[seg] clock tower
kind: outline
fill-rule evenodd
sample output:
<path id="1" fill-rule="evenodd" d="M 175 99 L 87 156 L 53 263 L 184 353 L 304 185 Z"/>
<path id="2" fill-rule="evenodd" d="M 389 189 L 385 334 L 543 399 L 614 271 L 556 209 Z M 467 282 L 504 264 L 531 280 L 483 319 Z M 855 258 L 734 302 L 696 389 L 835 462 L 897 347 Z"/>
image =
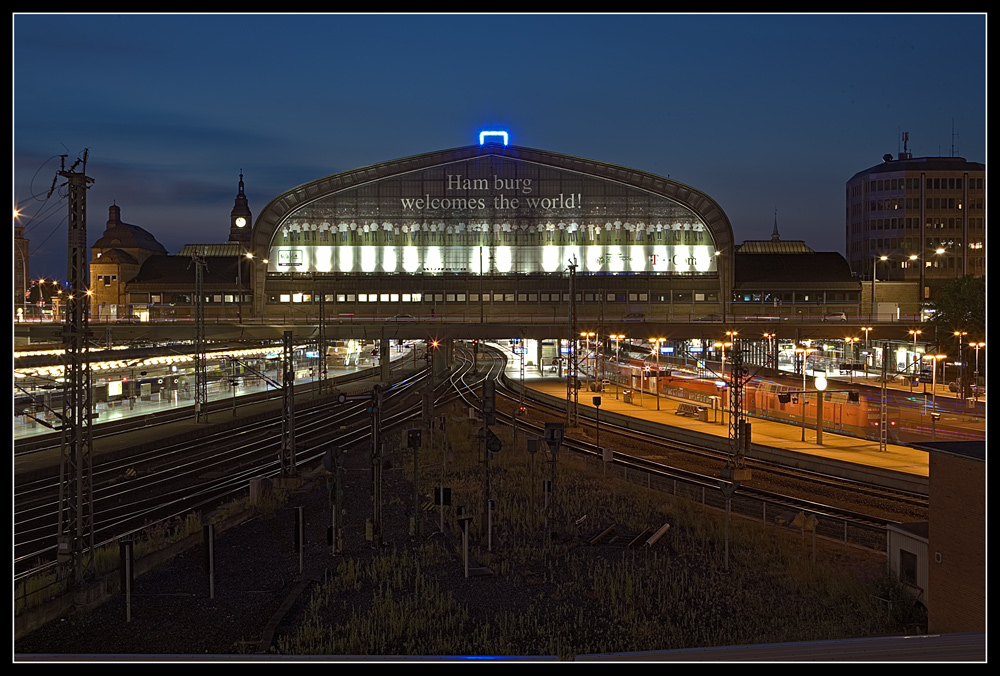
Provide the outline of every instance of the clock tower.
<path id="1" fill-rule="evenodd" d="M 230 229 L 229 242 L 249 243 L 251 239 L 252 221 L 252 216 L 244 190 L 243 175 L 241 171 L 238 189 L 238 193 L 235 199 L 235 203 L 230 215 Z"/>

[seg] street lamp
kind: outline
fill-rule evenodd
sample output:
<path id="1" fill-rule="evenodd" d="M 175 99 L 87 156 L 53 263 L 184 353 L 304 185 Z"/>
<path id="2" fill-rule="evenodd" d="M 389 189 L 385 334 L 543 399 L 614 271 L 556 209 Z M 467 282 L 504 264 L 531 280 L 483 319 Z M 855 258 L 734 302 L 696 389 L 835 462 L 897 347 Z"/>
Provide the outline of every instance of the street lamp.
<path id="1" fill-rule="evenodd" d="M 923 358 L 928 358 L 932 359 L 932 415 L 936 410 L 936 367 L 938 360 L 945 359 L 948 355 L 938 354 L 930 354 L 932 355 L 925 354 Z M 925 414 L 926 412 L 926 397 L 925 399 Z"/>
<path id="2" fill-rule="evenodd" d="M 651 338 L 650 341 L 653 345 L 656 353 L 656 374 L 654 382 L 656 397 L 657 410 L 660 410 L 660 398 L 658 385 L 659 379 L 659 349 L 660 343 L 664 342 L 665 338 Z"/>
<path id="3" fill-rule="evenodd" d="M 910 382 L 910 391 L 912 394 L 913 384 L 913 378 L 916 378 L 917 374 L 917 364 L 919 360 L 916 347 L 917 341 L 917 337 L 923 332 L 920 330 L 909 330 L 908 333 L 913 336 L 913 351 L 914 355 L 912 363 L 914 372 Z M 909 369 L 909 363 L 908 365 L 908 371 Z"/>
<path id="4" fill-rule="evenodd" d="M 965 397 L 964 361 L 962 355 L 962 345 L 964 338 L 968 332 L 966 331 L 954 331 L 952 334 L 956 336 L 958 343 L 958 365 L 959 398 L 964 401 Z"/>
<path id="5" fill-rule="evenodd" d="M 725 378 L 725 347 L 730 347 L 734 344 L 731 342 L 724 342 L 718 341 L 713 343 L 713 347 L 721 348 L 721 374 L 724 381 Z"/>
<path id="6" fill-rule="evenodd" d="M 767 340 L 768 346 L 768 350 L 767 355 L 765 359 L 765 365 L 769 365 L 772 363 L 773 349 L 773 342 L 776 338 L 776 334 L 764 332 L 763 337 Z M 777 370 L 777 366 L 776 359 L 774 365 L 775 370 Z"/>
<path id="7" fill-rule="evenodd" d="M 806 379 L 806 355 L 811 352 L 816 350 L 816 348 L 807 348 L 802 347 L 798 348 L 795 348 L 794 352 L 802 355 L 802 387 L 801 400 L 802 418 L 801 441 L 805 442 L 805 401 Z"/>
<path id="8" fill-rule="evenodd" d="M 816 441 L 817 445 L 822 445 L 823 415 L 823 402 L 824 392 L 827 386 L 827 380 L 824 374 L 821 374 L 814 379 L 814 384 L 817 391 L 817 414 Z"/>
<path id="9" fill-rule="evenodd" d="M 589 370 L 590 368 L 589 364 L 590 360 L 590 338 L 596 335 L 594 332 L 581 332 L 580 337 L 585 339 L 586 343 L 585 366 L 585 371 L 587 371 L 588 386 L 589 386 L 590 376 Z"/>
<path id="10" fill-rule="evenodd" d="M 615 358 L 616 362 L 620 362 L 619 347 L 619 341 L 625 338 L 624 334 L 610 334 L 608 337 L 615 341 Z M 616 393 L 616 399 L 618 399 L 619 391 L 619 383 L 620 377 L 615 377 Z M 621 372 L 620 367 L 616 372 L 620 375 Z"/>
<path id="11" fill-rule="evenodd" d="M 869 326 L 863 327 L 859 329 L 865 333 L 865 342 L 866 340 L 865 349 L 865 371 L 866 379 L 868 376 L 868 363 L 870 358 L 869 343 L 869 332 L 873 330 L 873 327 Z"/>
<path id="12" fill-rule="evenodd" d="M 877 261 L 880 260 L 884 261 L 888 260 L 888 256 L 882 255 L 883 256 L 873 257 L 873 271 L 871 287 L 871 304 L 870 319 L 874 321 L 875 299 L 875 293 L 876 269 Z"/>
<path id="13" fill-rule="evenodd" d="M 853 385 L 853 375 L 855 360 L 854 354 L 855 350 L 854 347 L 860 339 L 856 337 L 845 337 L 845 343 L 851 346 L 851 354 L 849 363 L 848 363 L 850 375 L 850 381 Z M 846 359 L 846 353 L 845 356 Z"/>
<path id="14" fill-rule="evenodd" d="M 985 347 L 985 342 L 970 342 L 969 346 L 975 349 L 975 369 L 973 383 L 973 390 L 975 401 L 978 405 L 978 389 L 979 367 L 979 349 Z"/>

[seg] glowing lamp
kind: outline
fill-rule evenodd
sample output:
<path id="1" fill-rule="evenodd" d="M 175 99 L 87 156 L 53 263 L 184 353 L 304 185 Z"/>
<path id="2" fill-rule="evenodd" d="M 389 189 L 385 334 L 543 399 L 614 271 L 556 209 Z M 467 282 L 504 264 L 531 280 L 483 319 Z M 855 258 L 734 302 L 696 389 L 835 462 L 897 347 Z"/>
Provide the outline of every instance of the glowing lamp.
<path id="1" fill-rule="evenodd" d="M 503 145 L 507 146 L 508 142 L 508 133 L 505 131 L 481 131 L 479 137 L 480 145 L 484 145 L 486 136 L 492 136 L 501 137 Z"/>

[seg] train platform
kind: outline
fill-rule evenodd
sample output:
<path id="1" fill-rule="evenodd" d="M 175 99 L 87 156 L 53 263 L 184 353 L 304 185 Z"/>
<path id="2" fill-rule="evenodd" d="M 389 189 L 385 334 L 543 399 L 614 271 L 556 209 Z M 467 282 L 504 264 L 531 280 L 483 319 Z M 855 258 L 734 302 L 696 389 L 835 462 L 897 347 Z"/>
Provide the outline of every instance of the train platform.
<path id="1" fill-rule="evenodd" d="M 928 455 L 926 451 L 904 446 L 887 444 L 885 452 L 881 451 L 879 442 L 823 431 L 821 444 L 817 444 L 815 429 L 806 427 L 803 441 L 803 427 L 755 418 L 751 418 L 753 443 L 811 456 L 815 456 L 848 463 L 865 465 L 889 471 L 924 477 L 928 477 Z M 708 422 L 689 416 L 676 414 L 681 404 L 690 402 L 665 396 L 657 398 L 654 393 L 634 391 L 630 403 L 626 403 L 624 388 L 617 388 L 612 384 L 603 392 L 593 392 L 585 387 L 579 391 L 578 406 L 594 409 L 594 397 L 600 396 L 600 411 L 640 418 L 650 422 L 720 437 L 729 438 L 728 412 L 708 409 Z M 550 376 L 525 376 L 524 387 L 566 400 L 566 379 Z M 515 382 L 520 375 L 510 371 L 507 376 Z"/>
<path id="2" fill-rule="evenodd" d="M 251 404 L 241 403 L 237 407 L 216 409 L 204 416 L 201 422 L 195 420 L 191 400 L 157 402 L 136 400 L 131 406 L 127 404 L 119 406 L 99 421 L 126 419 L 137 421 L 135 427 L 127 432 L 93 439 L 92 452 L 95 457 L 108 459 L 134 452 L 144 447 L 161 443 L 167 438 L 174 439 L 203 435 L 208 430 L 241 425 L 250 420 L 263 418 L 281 411 L 284 404 L 280 390 L 260 385 L 255 387 L 237 387 L 237 395 L 269 391 L 268 399 Z M 14 435 L 15 446 L 14 473 L 17 482 L 30 480 L 59 471 L 62 450 L 57 448 L 31 453 L 17 453 L 17 441 L 53 431 L 40 425 L 28 427 L 15 424 Z M 370 389 L 373 383 L 380 382 L 377 378 L 368 378 L 359 381 L 339 382 L 339 378 L 372 368 L 368 363 L 359 366 L 339 370 L 330 376 L 330 392 L 322 396 L 333 397 L 335 391 L 347 394 Z M 192 411 L 191 417 L 152 427 L 144 427 L 145 418 L 167 409 L 188 408 Z M 220 390 L 209 394 L 209 401 L 225 403 L 233 397 L 231 391 Z M 410 355 L 406 352 L 391 356 L 391 361 L 405 364 Z M 296 396 L 299 404 L 320 395 L 308 392 Z M 297 381 L 299 385 L 315 385 L 315 379 L 307 378 Z"/>

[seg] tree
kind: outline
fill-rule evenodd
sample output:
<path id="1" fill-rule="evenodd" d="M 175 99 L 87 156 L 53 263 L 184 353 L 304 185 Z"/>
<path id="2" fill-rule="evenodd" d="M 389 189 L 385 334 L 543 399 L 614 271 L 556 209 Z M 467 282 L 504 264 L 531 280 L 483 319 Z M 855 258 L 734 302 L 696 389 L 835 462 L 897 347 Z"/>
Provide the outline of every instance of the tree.
<path id="1" fill-rule="evenodd" d="M 970 338 L 985 335 L 986 316 L 985 277 L 967 276 L 955 279 L 943 287 L 932 304 L 934 314 L 931 322 L 940 329 L 949 333 L 955 330 L 967 331 Z"/>

